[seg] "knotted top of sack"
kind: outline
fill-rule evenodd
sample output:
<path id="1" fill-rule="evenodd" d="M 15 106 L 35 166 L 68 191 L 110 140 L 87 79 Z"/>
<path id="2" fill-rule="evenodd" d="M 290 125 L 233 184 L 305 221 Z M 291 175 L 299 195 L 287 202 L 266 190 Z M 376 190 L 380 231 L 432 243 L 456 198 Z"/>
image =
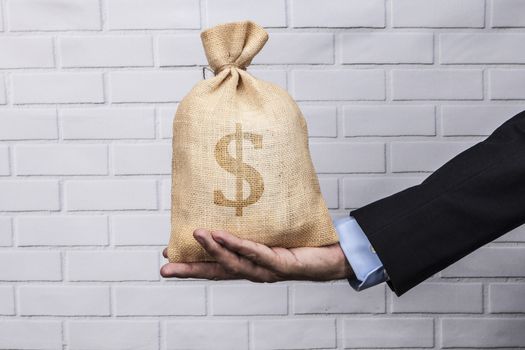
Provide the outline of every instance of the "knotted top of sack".
<path id="1" fill-rule="evenodd" d="M 200 35 L 209 65 L 216 75 L 225 68 L 233 66 L 244 70 L 251 62 L 254 57 L 263 47 L 268 39 L 268 33 L 260 25 L 248 20 L 246 21 L 233 22 L 218 25 L 204 31 Z"/>

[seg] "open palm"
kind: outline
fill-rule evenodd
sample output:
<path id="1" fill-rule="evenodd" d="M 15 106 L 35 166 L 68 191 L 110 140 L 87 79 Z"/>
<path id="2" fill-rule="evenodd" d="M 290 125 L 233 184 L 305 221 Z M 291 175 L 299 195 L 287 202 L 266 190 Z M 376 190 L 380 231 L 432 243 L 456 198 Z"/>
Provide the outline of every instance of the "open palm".
<path id="1" fill-rule="evenodd" d="M 286 280 L 300 280 L 323 281 L 342 279 L 353 276 L 353 272 L 344 255 L 339 243 L 321 247 L 305 247 L 293 248 L 271 247 L 249 240 L 240 238 L 226 231 L 209 231 L 202 229 L 196 229 L 193 234 L 195 238 L 211 256 L 215 258 L 217 262 L 168 263 L 162 266 L 160 272 L 163 277 L 194 278 L 201 278 L 213 280 L 238 279 L 245 279 L 255 282 L 274 282 Z M 167 247 L 163 252 L 164 257 L 167 258 Z"/>

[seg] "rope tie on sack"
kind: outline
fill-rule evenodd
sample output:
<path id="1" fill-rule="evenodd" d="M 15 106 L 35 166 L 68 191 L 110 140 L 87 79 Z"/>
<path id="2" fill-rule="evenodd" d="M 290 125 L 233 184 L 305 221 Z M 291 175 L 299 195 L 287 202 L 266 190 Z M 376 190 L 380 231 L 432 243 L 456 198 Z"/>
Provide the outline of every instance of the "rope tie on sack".
<path id="1" fill-rule="evenodd" d="M 234 63 L 228 63 L 223 65 L 222 65 L 219 67 L 214 71 L 206 66 L 203 67 L 203 79 L 206 79 L 205 72 L 205 70 L 207 70 L 213 73 L 214 73 L 215 77 L 217 75 L 223 70 L 228 67 L 235 67 L 246 71 L 247 68 L 244 66 L 240 66 Z"/>

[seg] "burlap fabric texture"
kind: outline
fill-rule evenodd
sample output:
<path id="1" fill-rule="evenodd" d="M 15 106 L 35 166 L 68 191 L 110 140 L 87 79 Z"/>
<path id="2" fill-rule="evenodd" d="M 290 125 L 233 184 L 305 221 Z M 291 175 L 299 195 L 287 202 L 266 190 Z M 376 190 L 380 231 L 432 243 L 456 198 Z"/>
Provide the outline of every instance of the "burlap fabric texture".
<path id="1" fill-rule="evenodd" d="M 202 32 L 201 38 L 209 65 L 215 76 L 198 82 L 180 102 L 175 115 L 173 127 L 171 234 L 168 250 L 169 262 L 216 261 L 198 243 L 193 236 L 194 229 L 226 230 L 237 236 L 268 245 L 288 248 L 309 246 L 313 247 L 338 243 L 338 237 L 320 190 L 319 182 L 309 154 L 307 126 L 301 111 L 288 93 L 277 85 L 254 77 L 245 69 L 268 40 L 268 34 L 262 27 L 251 21 L 242 21 L 217 25 Z"/>

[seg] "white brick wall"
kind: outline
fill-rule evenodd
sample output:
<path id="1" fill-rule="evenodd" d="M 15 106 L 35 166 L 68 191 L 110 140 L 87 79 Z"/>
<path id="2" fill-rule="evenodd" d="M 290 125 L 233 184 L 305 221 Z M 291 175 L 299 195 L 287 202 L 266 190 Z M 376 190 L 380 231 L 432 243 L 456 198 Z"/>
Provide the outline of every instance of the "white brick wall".
<path id="1" fill-rule="evenodd" d="M 244 281 L 165 280 L 160 277 L 161 251 L 169 239 L 172 120 L 179 101 L 201 77 L 206 61 L 199 36 L 201 30 L 217 23 L 249 18 L 265 26 L 272 36 L 247 71 L 286 88 L 297 101 L 307 121 L 313 161 L 320 178 L 321 190 L 334 217 L 345 215 L 351 210 L 419 183 L 451 157 L 483 139 L 508 118 L 525 109 L 525 0 L 278 0 L 256 1 L 228 0 L 4 0 L 0 2 L 0 290 L 0 349 L 105 350 L 140 349 L 239 349 L 496 348 L 525 348 L 525 224 L 468 256 L 398 298 L 384 284 L 356 293 L 345 280 L 328 283 L 297 281 L 263 285 Z"/>

